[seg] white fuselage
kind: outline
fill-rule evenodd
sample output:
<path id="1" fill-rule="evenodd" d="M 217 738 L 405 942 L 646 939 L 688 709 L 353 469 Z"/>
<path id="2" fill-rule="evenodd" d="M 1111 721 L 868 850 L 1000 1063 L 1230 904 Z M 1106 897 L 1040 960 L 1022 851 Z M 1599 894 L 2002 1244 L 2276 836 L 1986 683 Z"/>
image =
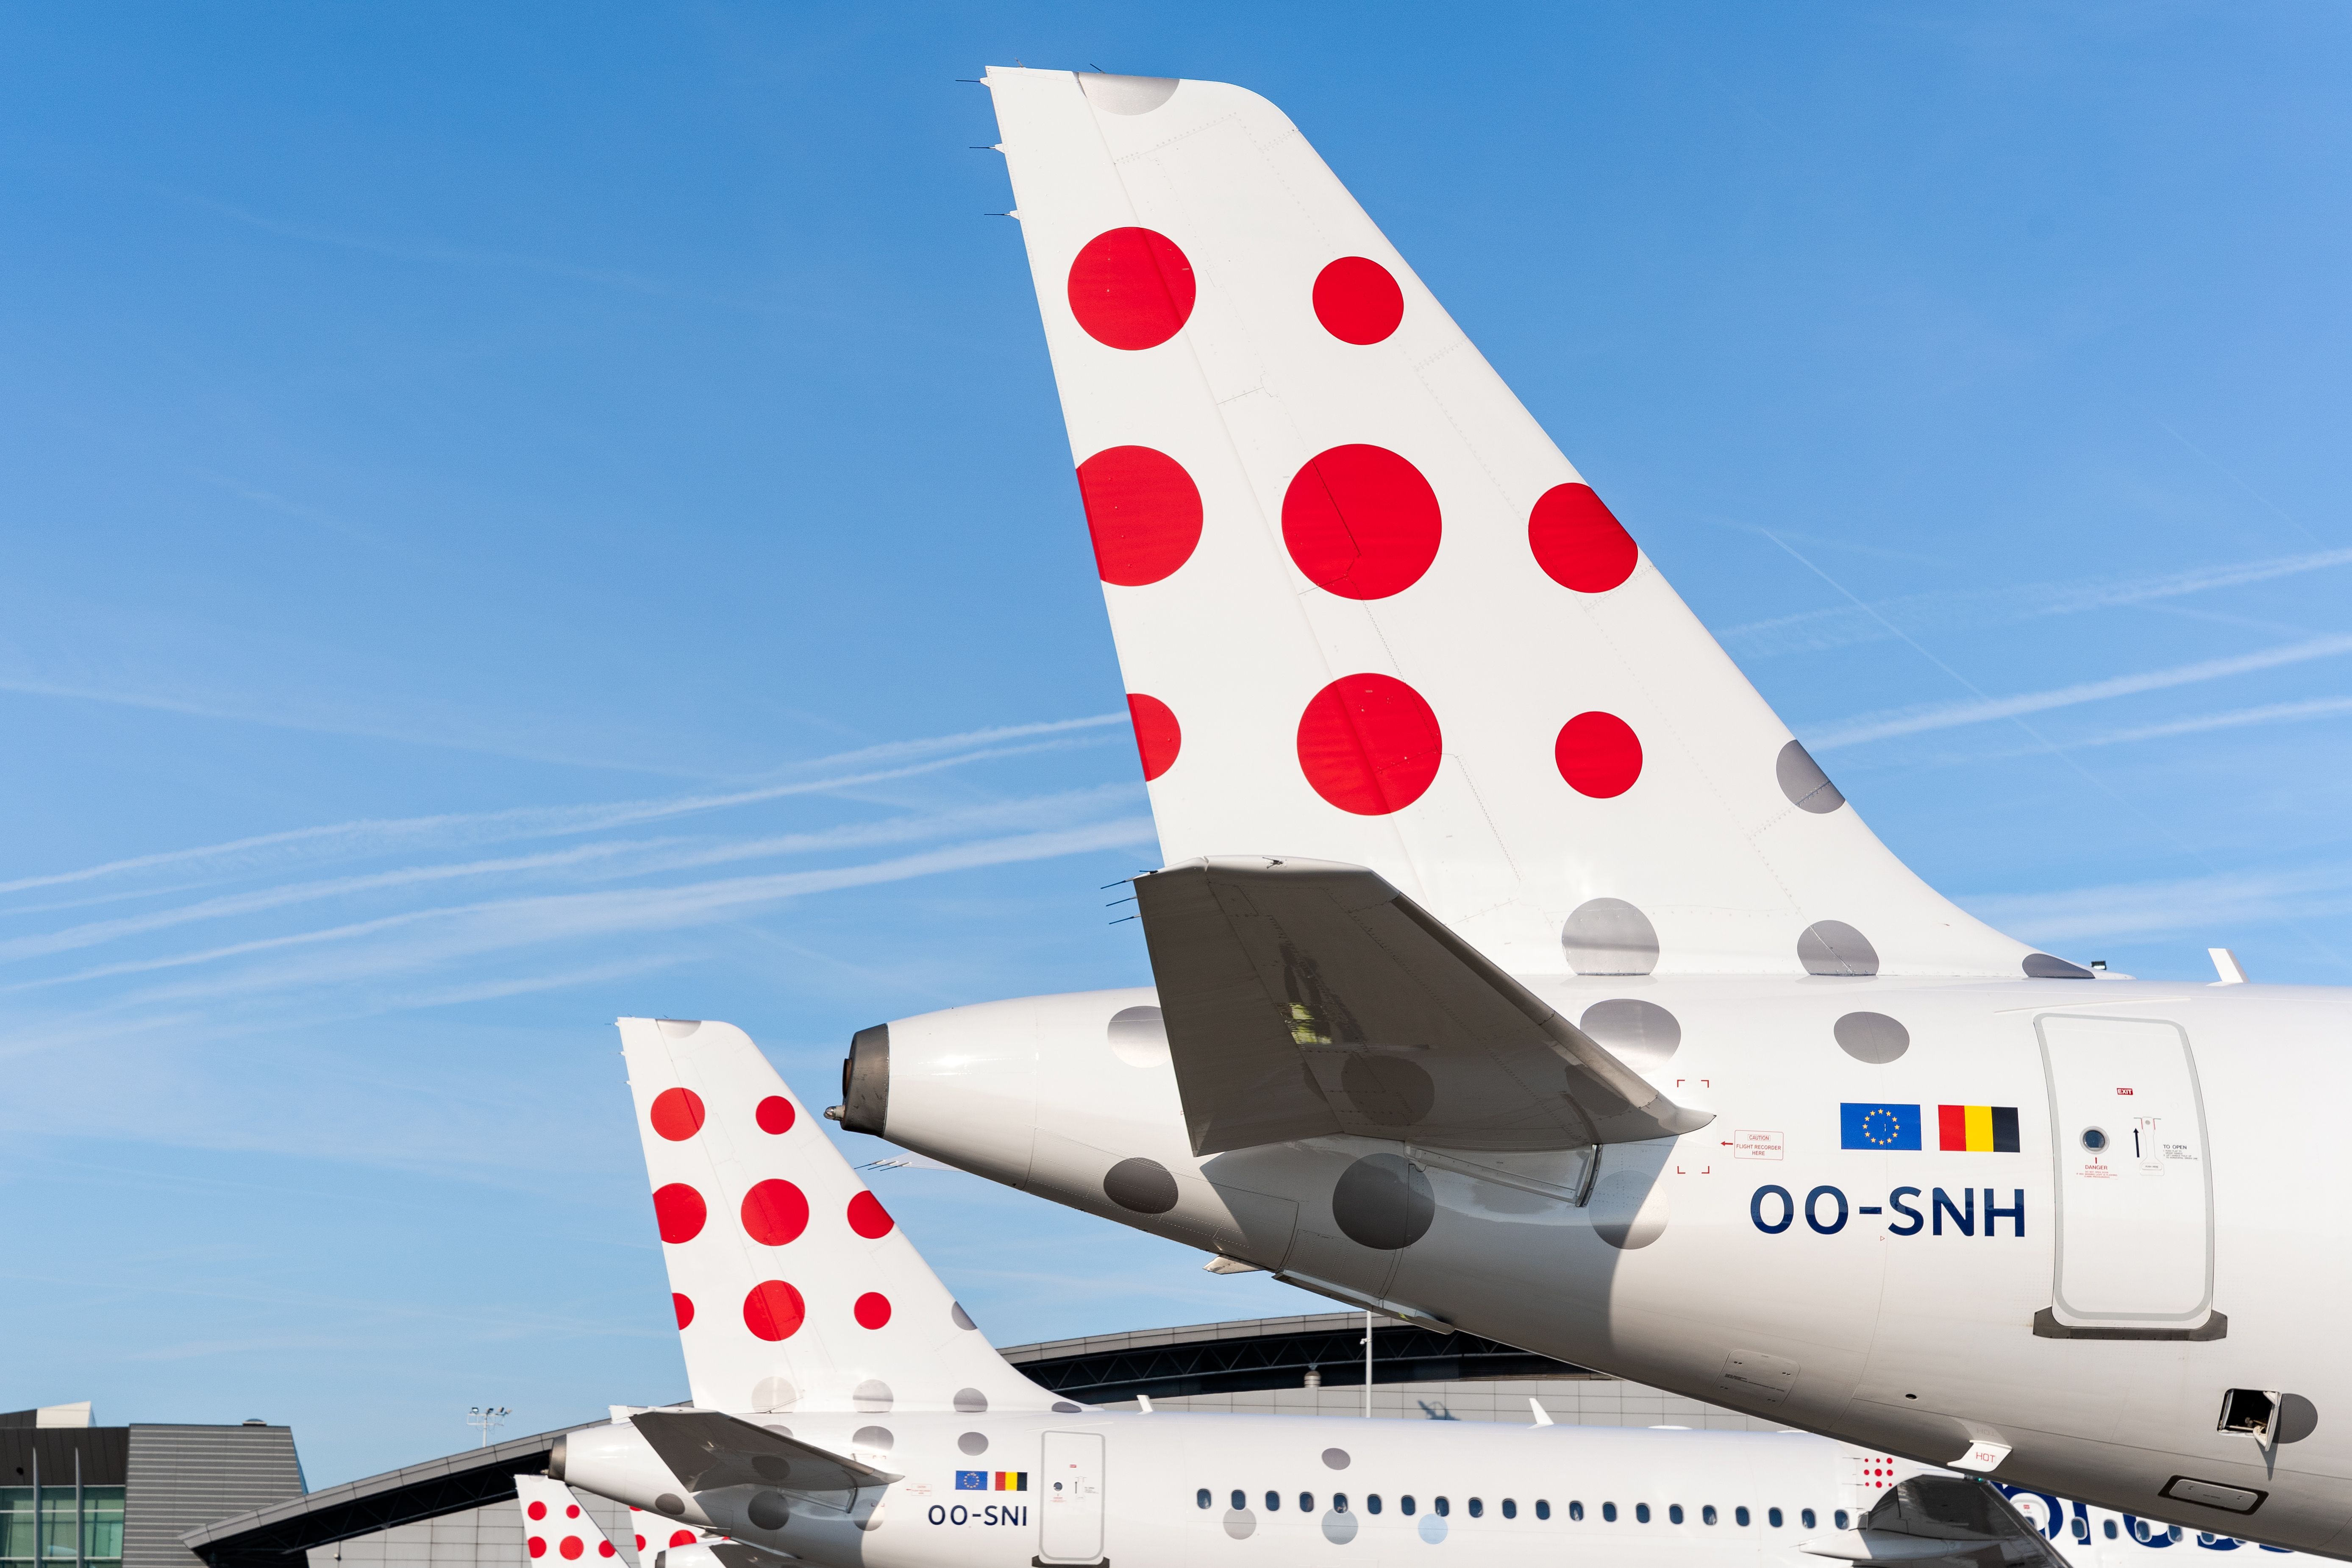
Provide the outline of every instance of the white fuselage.
<path id="1" fill-rule="evenodd" d="M 693 1498 L 687 1516 L 732 1537 L 834 1568 L 1025 1568 L 1034 1562 L 1164 1568 L 1292 1563 L 1304 1554 L 1343 1550 L 1354 1563 L 1423 1563 L 1431 1551 L 1474 1554 L 1481 1564 L 1594 1563 L 1722 1568 L 1750 1563 L 1820 1568 L 1828 1560 L 1801 1549 L 1853 1525 L 1886 1486 L 1920 1468 L 1807 1435 L 1091 1411 L 1079 1415 L 764 1415 L 745 1416 L 903 1477 L 849 1512 L 797 1500 L 781 1529 L 752 1522 L 748 1488 Z M 2019 1507 L 2078 1568 L 2121 1568 L 2176 1544 L 2234 1550 L 2233 1538 L 2182 1536 L 2145 1521 L 2021 1493 Z M 570 1434 L 565 1478 L 574 1486 L 650 1509 L 667 1486 L 625 1423 Z"/>
<path id="2" fill-rule="evenodd" d="M 2352 1497 L 2352 1388 L 2330 1331 L 2352 1279 L 2331 1118 L 2346 1086 L 2352 994 L 2327 989 L 2098 982 L 1659 977 L 1529 977 L 1523 982 L 1571 1021 L 1601 1001 L 1636 1000 L 1670 1012 L 1680 1031 L 1671 1056 L 1627 1058 L 1676 1102 L 1715 1113 L 1711 1125 L 1680 1139 L 1606 1147 L 1588 1204 L 1573 1202 L 1588 1152 L 1475 1153 L 1332 1136 L 1194 1157 L 1166 1053 L 1106 1040 L 1110 1016 L 1155 1000 L 1143 989 L 987 1004 L 892 1023 L 887 1137 L 966 1170 L 1291 1277 L 1349 1300 L 1389 1302 L 1510 1343 L 1930 1464 L 1948 1464 L 1977 1442 L 2008 1445 L 1996 1480 L 2205 1530 L 2343 1556 Z M 1340 1178 L 1367 1155 L 1409 1155 L 1428 1184 L 1429 1220 L 1405 1245 L 1365 1246 L 1333 1205 Z M 1174 1176 L 1174 1206 L 1141 1213 L 1106 1192 L 1112 1166 L 1153 1162 Z M 2284 1418 L 2267 1436 L 2216 1430 L 2228 1389 L 2284 1394 Z M 2242 1515 L 2162 1495 L 2181 1476 L 2260 1498 Z M 1982 1142 L 1997 1110 L 2016 1148 L 1939 1149 L 1945 1105 Z M 1863 1012 L 1902 1026 L 1899 1055 L 1859 1031 L 1861 1056 L 1840 1046 L 1839 1021 Z"/>

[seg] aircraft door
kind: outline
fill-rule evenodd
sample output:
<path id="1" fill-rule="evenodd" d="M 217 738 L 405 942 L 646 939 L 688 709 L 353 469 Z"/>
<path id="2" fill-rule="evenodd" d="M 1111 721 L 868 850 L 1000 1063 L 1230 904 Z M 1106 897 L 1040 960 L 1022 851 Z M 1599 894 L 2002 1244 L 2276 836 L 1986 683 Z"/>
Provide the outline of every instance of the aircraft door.
<path id="1" fill-rule="evenodd" d="M 1048 1432 L 1043 1434 L 1040 1499 L 1040 1562 L 1046 1563 L 1100 1563 L 1104 1558 L 1103 1522 L 1104 1436 L 1097 1432 Z"/>
<path id="2" fill-rule="evenodd" d="M 2158 1020 L 2047 1015 L 2036 1021 L 2045 1068 L 2055 1162 L 2056 1242 L 2053 1310 L 2036 1331 L 2063 1338 L 2068 1328 L 2137 1331 L 2150 1337 L 2185 1337 L 2211 1319 L 2213 1255 L 2210 1182 L 2201 1097 L 2189 1041 L 2179 1025 Z"/>

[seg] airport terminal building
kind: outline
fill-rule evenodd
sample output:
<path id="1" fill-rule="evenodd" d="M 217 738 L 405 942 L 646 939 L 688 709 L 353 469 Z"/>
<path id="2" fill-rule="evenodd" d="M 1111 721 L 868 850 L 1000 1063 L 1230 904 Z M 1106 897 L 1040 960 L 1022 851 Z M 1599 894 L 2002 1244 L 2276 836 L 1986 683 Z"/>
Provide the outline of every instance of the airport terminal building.
<path id="1" fill-rule="evenodd" d="M 299 1489 L 214 1512 L 173 1542 L 180 1553 L 170 1568 L 524 1568 L 523 1540 L 511 1478 L 544 1470 L 556 1437 L 599 1416 L 589 1411 L 566 1426 L 303 1495 Z M 1132 1331 L 1009 1347 L 1005 1358 L 1043 1386 L 1090 1405 L 1133 1410 L 1147 1397 L 1156 1409 L 1360 1416 L 1365 1410 L 1365 1313 L 1328 1312 Z M 1559 1424 L 1774 1430 L 1773 1423 L 1580 1369 L 1465 1333 L 1446 1334 L 1387 1318 L 1371 1319 L 1370 1407 L 1375 1417 L 1531 1423 L 1531 1397 Z M 639 1543 L 626 1508 L 585 1497 L 583 1504 L 634 1568 Z M 219 1432 L 236 1428 L 132 1428 L 129 1431 Z M 123 1568 L 168 1568 L 159 1556 Z M 294 1465 L 290 1435 L 285 1437 L 286 1464 Z"/>

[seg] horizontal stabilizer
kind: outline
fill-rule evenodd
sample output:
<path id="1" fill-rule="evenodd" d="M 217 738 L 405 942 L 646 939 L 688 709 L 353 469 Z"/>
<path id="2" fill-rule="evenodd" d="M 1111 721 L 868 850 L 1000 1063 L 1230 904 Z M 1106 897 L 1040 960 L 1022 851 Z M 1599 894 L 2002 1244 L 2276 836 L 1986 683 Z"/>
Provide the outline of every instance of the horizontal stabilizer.
<path id="1" fill-rule="evenodd" d="M 759 1486 L 798 1494 L 842 1493 L 883 1487 L 902 1478 L 729 1415 L 711 1411 L 646 1412 L 631 1418 L 662 1460 L 690 1491 L 700 1492 L 739 1486 Z"/>
<path id="2" fill-rule="evenodd" d="M 1929 1475 L 1905 1480 L 1885 1491 L 1855 1528 L 1801 1542 L 1800 1551 L 1835 1561 L 1868 1563 L 1904 1563 L 1912 1568 L 1933 1562 L 1969 1563 L 1974 1568 L 2065 1568 L 2065 1559 L 1989 1482 L 1958 1477 Z"/>
<path id="3" fill-rule="evenodd" d="M 1677 1106 L 1370 869 L 1323 861 L 1252 858 L 1198 860 L 1139 878 L 1134 883 L 1193 1151 L 1202 1155 L 1305 1137 L 1348 1134 L 1455 1149 L 1528 1152 L 1673 1137 L 1707 1125 L 1710 1115 Z"/>

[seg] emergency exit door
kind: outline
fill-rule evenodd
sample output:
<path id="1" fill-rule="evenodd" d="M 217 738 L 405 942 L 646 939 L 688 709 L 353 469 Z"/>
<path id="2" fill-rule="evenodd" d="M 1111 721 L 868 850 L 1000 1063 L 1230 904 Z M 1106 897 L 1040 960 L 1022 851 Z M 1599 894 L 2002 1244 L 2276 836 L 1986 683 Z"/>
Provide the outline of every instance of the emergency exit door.
<path id="1" fill-rule="evenodd" d="M 1050 1431 L 1043 1434 L 1040 1498 L 1040 1560 L 1049 1563 L 1098 1563 L 1104 1559 L 1103 1508 L 1104 1438 L 1101 1433 Z"/>
<path id="2" fill-rule="evenodd" d="M 2198 1329 L 2211 1316 L 2213 1255 L 2210 1164 L 2200 1093 L 2189 1040 L 2177 1024 L 2157 1020 L 2048 1015 L 2037 1019 L 2052 1111 L 2056 1217 L 2053 1315 L 2060 1325 L 2179 1332 Z"/>

